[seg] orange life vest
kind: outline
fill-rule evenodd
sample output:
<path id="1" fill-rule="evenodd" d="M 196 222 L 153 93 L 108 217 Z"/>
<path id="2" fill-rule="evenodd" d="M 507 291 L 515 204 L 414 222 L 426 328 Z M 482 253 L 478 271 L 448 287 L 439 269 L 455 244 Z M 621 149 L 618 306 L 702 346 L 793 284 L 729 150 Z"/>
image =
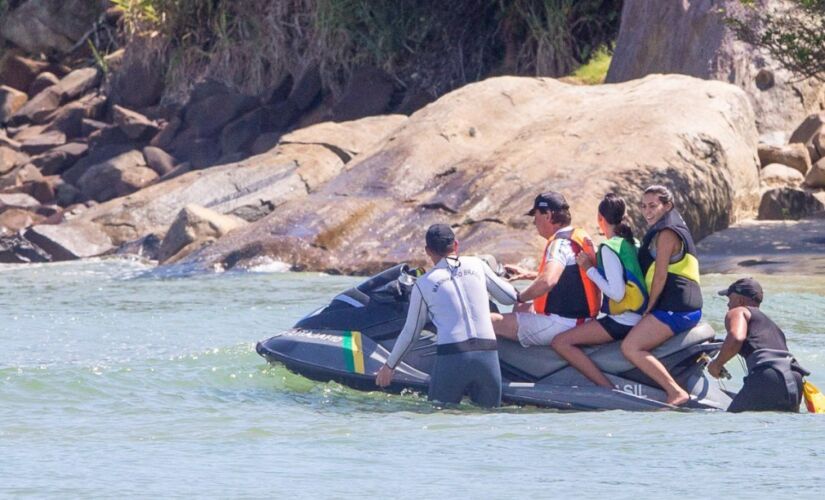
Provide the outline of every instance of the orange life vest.
<path id="1" fill-rule="evenodd" d="M 540 276 L 546 267 L 546 253 L 555 239 L 562 238 L 570 240 L 573 250 L 576 255 L 583 251 L 596 263 L 595 247 L 589 235 L 583 229 L 575 228 L 571 231 L 559 231 L 548 240 L 541 258 L 538 270 Z M 563 274 L 577 271 L 586 304 L 587 314 L 592 318 L 596 317 L 599 311 L 601 303 L 601 290 L 586 276 L 586 271 L 575 264 L 576 270 L 567 269 L 572 266 L 566 266 Z M 534 300 L 534 308 L 538 314 L 550 314 L 558 311 L 548 310 L 548 303 L 552 294 L 557 293 L 564 294 L 572 300 L 577 300 L 577 297 L 570 297 L 570 291 L 558 287 L 562 282 L 561 277 L 559 283 L 548 293 Z"/>

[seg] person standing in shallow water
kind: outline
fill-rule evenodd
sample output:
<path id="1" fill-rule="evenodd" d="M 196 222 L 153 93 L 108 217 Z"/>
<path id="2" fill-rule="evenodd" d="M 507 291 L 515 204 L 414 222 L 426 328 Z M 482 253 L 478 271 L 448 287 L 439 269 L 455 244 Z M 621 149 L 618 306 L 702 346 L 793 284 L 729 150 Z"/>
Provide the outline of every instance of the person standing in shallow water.
<path id="1" fill-rule="evenodd" d="M 650 351 L 676 334 L 690 329 L 697 325 L 701 318 L 702 298 L 699 282 L 699 267 L 693 238 L 683 219 L 674 206 L 672 193 L 665 186 L 655 185 L 647 188 L 643 194 L 641 207 L 643 215 L 650 227 L 644 237 L 639 252 L 639 260 L 649 294 L 648 305 L 639 323 L 631 329 L 621 345 L 621 349 L 626 358 L 663 388 L 667 395 L 666 403 L 679 406 L 689 401 L 689 395 L 673 378 L 664 366 Z"/>
<path id="2" fill-rule="evenodd" d="M 785 335 L 773 321 L 759 309 L 764 296 L 761 284 L 750 278 L 743 278 L 731 284 L 727 289 L 719 291 L 719 295 L 728 296 L 728 311 L 725 317 L 726 337 L 719 354 L 706 368 L 713 377 L 719 378 L 725 363 L 739 353 L 745 358 L 748 370 L 743 387 L 732 402 L 727 411 L 735 413 L 745 411 L 777 411 L 798 412 L 803 393 L 802 389 L 803 377 L 809 375 L 788 351 Z"/>
<path id="3" fill-rule="evenodd" d="M 621 197 L 609 192 L 599 204 L 597 224 L 607 240 L 599 246 L 596 263 L 584 251 L 575 258 L 579 266 L 586 271 L 588 278 L 599 287 L 603 295 L 602 312 L 606 314 L 595 321 L 587 322 L 557 336 L 552 340 L 551 345 L 556 352 L 595 384 L 607 388 L 612 388 L 612 384 L 596 365 L 579 346 L 596 345 L 622 340 L 639 321 L 646 306 L 647 294 L 637 254 L 637 244 L 627 220 L 625 202 Z"/>
<path id="4" fill-rule="evenodd" d="M 477 257 L 458 256 L 458 243 L 450 226 L 436 223 L 427 230 L 425 251 L 435 267 L 416 280 L 410 295 L 410 304 L 405 324 L 386 362 L 380 369 L 375 380 L 377 386 L 386 387 L 391 383 L 395 368 L 413 345 L 429 318 L 435 324 L 437 336 L 437 355 L 431 376 L 428 396 L 430 400 L 446 403 L 459 403 L 466 392 L 470 394 L 472 402 L 487 407 L 499 406 L 501 399 L 501 375 L 496 340 L 492 325 L 488 293 L 499 303 L 510 306 L 516 302 L 517 293 L 509 283 L 498 277 L 486 263 Z"/>

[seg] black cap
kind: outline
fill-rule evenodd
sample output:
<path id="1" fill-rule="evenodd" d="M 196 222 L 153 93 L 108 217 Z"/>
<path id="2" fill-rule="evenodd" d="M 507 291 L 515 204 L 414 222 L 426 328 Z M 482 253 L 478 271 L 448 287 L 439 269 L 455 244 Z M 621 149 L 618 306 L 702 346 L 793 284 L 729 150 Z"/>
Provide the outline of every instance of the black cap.
<path id="1" fill-rule="evenodd" d="M 761 285 L 755 280 L 751 278 L 743 278 L 734 282 L 726 289 L 718 291 L 718 294 L 724 296 L 728 296 L 733 293 L 735 293 L 751 299 L 758 303 L 761 303 L 763 299 L 763 291 Z"/>
<path id="2" fill-rule="evenodd" d="M 455 241 L 455 236 L 450 226 L 443 224 L 434 224 L 429 227 L 426 234 L 426 245 L 432 250 L 439 254 L 445 254 L 452 250 L 453 245 Z"/>
<path id="3" fill-rule="evenodd" d="M 544 212 L 549 211 L 553 211 L 569 209 L 569 205 L 567 203 L 565 198 L 561 193 L 551 191 L 543 193 L 536 196 L 532 209 L 525 215 L 533 216 L 537 210 Z"/>

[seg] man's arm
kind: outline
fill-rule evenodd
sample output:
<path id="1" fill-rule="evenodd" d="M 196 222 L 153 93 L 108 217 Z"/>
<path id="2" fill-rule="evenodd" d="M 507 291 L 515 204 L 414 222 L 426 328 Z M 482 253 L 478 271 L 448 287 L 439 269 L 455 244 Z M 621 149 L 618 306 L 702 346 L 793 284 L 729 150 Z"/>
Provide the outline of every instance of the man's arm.
<path id="1" fill-rule="evenodd" d="M 508 282 L 499 277 L 483 260 L 482 265 L 484 271 L 486 286 L 488 292 L 496 302 L 505 305 L 511 305 L 517 303 L 518 294 L 513 286 Z"/>
<path id="2" fill-rule="evenodd" d="M 559 261 L 552 260 L 545 268 L 527 288 L 520 292 L 520 301 L 527 302 L 550 292 L 557 284 L 564 267 Z"/>
<path id="3" fill-rule="evenodd" d="M 709 373 L 714 377 L 719 378 L 723 366 L 731 359 L 738 354 L 746 338 L 748 323 L 750 319 L 750 311 L 745 307 L 735 307 L 726 313 L 725 322 L 725 326 L 727 331 L 727 335 L 725 339 L 718 355 L 707 367 Z"/>
<path id="4" fill-rule="evenodd" d="M 376 377 L 376 384 L 381 387 L 386 387 L 391 383 L 395 368 L 407 352 L 414 344 L 427 321 L 428 309 L 419 289 L 417 283 L 413 288 L 410 295 L 410 303 L 406 320 L 403 328 L 386 362 L 380 369 Z"/>

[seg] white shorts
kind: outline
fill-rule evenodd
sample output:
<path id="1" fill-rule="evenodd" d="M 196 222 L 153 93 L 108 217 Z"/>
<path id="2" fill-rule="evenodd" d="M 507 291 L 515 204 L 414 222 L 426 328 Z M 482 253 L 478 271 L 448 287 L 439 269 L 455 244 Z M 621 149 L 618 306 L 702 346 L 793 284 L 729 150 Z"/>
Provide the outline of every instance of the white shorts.
<path id="1" fill-rule="evenodd" d="M 574 318 L 566 318 L 553 314 L 549 315 L 530 313 L 516 313 L 516 317 L 518 324 L 518 338 L 521 345 L 525 347 L 536 346 L 549 346 L 553 338 L 559 334 L 571 329 L 583 322 Z"/>

